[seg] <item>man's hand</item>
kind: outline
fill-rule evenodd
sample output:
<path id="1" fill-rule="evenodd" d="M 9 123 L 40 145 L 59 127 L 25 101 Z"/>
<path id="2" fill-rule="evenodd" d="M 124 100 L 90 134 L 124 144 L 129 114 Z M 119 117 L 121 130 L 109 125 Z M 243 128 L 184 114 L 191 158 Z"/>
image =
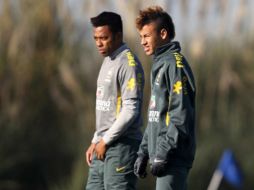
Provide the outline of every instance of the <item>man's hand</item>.
<path id="1" fill-rule="evenodd" d="M 95 152 L 97 157 L 97 159 L 102 160 L 104 160 L 106 151 L 106 145 L 104 141 L 103 140 L 102 138 L 98 144 L 97 144 L 95 148 Z"/>
<path id="2" fill-rule="evenodd" d="M 166 170 L 167 162 L 167 161 L 161 159 L 155 158 L 151 166 L 151 173 L 155 176 L 160 177 L 164 175 Z"/>
<path id="3" fill-rule="evenodd" d="M 145 178 L 147 174 L 146 169 L 147 164 L 148 160 L 148 158 L 144 156 L 139 156 L 136 160 L 134 166 L 134 173 L 137 177 L 141 178 Z"/>
<path id="4" fill-rule="evenodd" d="M 86 160 L 88 165 L 90 166 L 91 164 L 93 153 L 94 153 L 96 144 L 92 143 L 89 147 L 86 152 Z"/>

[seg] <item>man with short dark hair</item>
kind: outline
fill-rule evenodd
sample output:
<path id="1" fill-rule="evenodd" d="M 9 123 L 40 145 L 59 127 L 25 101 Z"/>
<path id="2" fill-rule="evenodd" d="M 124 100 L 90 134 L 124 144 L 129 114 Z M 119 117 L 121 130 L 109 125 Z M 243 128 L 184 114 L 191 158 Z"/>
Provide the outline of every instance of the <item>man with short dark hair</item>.
<path id="1" fill-rule="evenodd" d="M 136 183 L 137 179 L 133 171 L 134 163 L 137 157 L 137 152 L 142 138 L 142 134 L 140 129 L 142 125 L 141 112 L 143 94 L 144 80 L 143 68 L 138 59 L 131 51 L 123 41 L 123 36 L 122 21 L 120 15 L 112 12 L 104 12 L 95 17 L 91 18 L 91 22 L 93 26 L 94 39 L 99 52 L 105 57 L 101 67 L 97 81 L 96 104 L 96 130 L 90 146 L 86 153 L 86 159 L 89 166 L 89 174 L 86 187 L 87 190 L 132 190 L 136 189 Z"/>
<path id="2" fill-rule="evenodd" d="M 174 25 L 170 16 L 160 7 L 150 7 L 140 12 L 136 20 L 136 25 L 141 38 L 141 43 L 144 49 L 146 55 L 153 55 L 153 64 L 151 70 L 151 97 L 148 112 L 148 124 L 138 152 L 138 157 L 134 166 L 134 171 L 137 176 L 143 178 L 146 174 L 146 167 L 149 159 L 152 174 L 157 177 L 156 186 L 157 190 L 187 190 L 187 177 L 193 162 L 195 153 L 195 87 L 194 78 L 190 67 L 181 52 L 181 48 L 179 42 L 173 41 L 175 34 Z"/>

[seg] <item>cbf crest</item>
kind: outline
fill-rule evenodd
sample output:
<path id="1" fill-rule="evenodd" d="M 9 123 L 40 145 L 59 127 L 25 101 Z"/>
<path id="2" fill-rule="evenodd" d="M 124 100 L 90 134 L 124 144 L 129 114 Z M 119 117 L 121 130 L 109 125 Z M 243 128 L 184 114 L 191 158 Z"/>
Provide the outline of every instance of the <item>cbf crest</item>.
<path id="1" fill-rule="evenodd" d="M 104 86 L 98 86 L 97 89 L 96 93 L 96 97 L 100 99 L 104 96 Z"/>
<path id="2" fill-rule="evenodd" d="M 149 108 L 152 109 L 156 107 L 155 95 L 152 95 L 150 101 Z"/>

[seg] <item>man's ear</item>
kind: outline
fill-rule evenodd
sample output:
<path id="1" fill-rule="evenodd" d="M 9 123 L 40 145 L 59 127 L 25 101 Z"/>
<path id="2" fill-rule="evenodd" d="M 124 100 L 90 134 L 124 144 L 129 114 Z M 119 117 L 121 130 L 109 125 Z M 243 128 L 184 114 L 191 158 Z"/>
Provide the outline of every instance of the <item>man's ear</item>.
<path id="1" fill-rule="evenodd" d="M 169 35 L 166 29 L 164 27 L 162 30 L 161 28 L 160 35 L 163 40 L 165 40 L 168 36 Z"/>
<path id="2" fill-rule="evenodd" d="M 121 32 L 117 32 L 119 33 L 116 33 L 116 39 L 120 41 L 122 41 L 123 38 L 123 34 Z"/>

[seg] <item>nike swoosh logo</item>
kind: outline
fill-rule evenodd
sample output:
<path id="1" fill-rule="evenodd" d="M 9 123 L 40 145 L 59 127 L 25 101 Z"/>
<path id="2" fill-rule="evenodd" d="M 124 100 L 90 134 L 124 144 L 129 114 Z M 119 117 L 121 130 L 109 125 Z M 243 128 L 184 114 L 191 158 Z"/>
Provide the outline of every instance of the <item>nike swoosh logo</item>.
<path id="1" fill-rule="evenodd" d="M 116 169 L 116 172 L 121 172 L 127 167 L 125 166 L 121 167 L 117 167 Z"/>
<path id="2" fill-rule="evenodd" d="M 164 160 L 160 160 L 155 158 L 154 162 L 157 163 L 164 162 Z"/>

